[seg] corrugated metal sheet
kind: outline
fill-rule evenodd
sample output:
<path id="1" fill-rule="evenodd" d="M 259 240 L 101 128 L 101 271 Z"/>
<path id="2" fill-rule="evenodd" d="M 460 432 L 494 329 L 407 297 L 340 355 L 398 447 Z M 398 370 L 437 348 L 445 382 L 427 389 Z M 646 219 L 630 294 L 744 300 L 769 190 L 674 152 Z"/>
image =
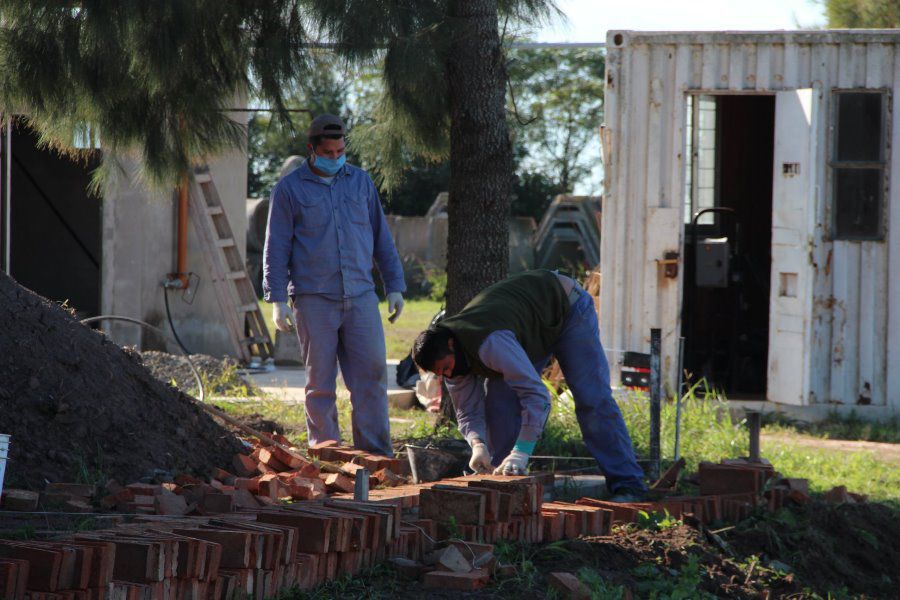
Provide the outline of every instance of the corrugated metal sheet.
<path id="1" fill-rule="evenodd" d="M 612 349 L 647 350 L 650 327 L 662 327 L 665 380 L 670 387 L 675 381 L 683 264 L 677 279 L 666 279 L 657 262 L 667 249 L 681 252 L 683 231 L 681 214 L 684 190 L 686 95 L 691 92 L 724 93 L 763 93 L 816 87 L 823 91 L 821 110 L 830 124 L 832 88 L 891 89 L 889 115 L 898 111 L 900 76 L 900 33 L 889 31 L 658 33 L 610 31 L 607 38 L 606 167 L 601 267 L 604 281 L 601 302 L 603 342 Z M 829 241 L 831 196 L 829 169 L 819 168 L 816 214 L 817 231 L 809 231 L 810 259 L 815 269 L 812 355 L 808 402 L 854 402 L 867 388 L 873 405 L 900 405 L 900 235 L 890 235 L 891 230 L 900 232 L 900 186 L 889 186 L 885 202 L 887 236 L 881 241 Z M 824 128 L 820 133 L 819 164 L 824 166 L 830 135 Z M 889 153 L 888 174 L 900 171 L 900 153 Z M 888 149 L 900 143 L 900 128 L 893 127 L 888 136 Z M 618 363 L 618 353 L 610 352 L 611 365 Z"/>

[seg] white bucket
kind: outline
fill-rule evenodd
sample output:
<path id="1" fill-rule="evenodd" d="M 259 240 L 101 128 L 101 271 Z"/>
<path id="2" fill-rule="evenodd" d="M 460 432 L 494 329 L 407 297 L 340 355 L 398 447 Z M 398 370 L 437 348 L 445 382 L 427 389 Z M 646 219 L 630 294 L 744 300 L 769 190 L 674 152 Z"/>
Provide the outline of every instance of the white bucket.
<path id="1" fill-rule="evenodd" d="M 10 442 L 11 436 L 8 434 L 0 434 L 0 498 L 2 498 L 3 486 Z"/>

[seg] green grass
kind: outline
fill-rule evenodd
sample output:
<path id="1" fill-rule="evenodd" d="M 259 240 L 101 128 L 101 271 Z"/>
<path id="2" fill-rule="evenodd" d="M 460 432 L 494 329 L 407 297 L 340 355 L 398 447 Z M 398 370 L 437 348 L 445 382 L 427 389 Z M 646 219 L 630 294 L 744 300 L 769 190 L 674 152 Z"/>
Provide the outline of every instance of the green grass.
<path id="1" fill-rule="evenodd" d="M 763 429 L 785 433 L 776 440 L 762 440 L 761 453 L 786 477 L 809 478 L 811 491 L 823 492 L 837 485 L 846 485 L 850 491 L 868 494 L 872 500 L 900 503 L 900 470 L 895 462 L 885 459 L 870 451 L 848 452 L 840 449 L 816 448 L 800 443 L 801 433 L 776 424 Z M 748 455 L 749 437 L 744 422 L 732 419 L 727 402 L 719 400 L 713 392 L 696 386 L 683 403 L 682 420 L 681 455 L 685 457 L 688 471 L 695 471 L 699 462 L 744 456 Z M 574 404 L 569 393 L 552 394 L 553 408 L 535 454 L 566 456 L 587 456 L 574 413 Z M 645 457 L 649 454 L 649 409 L 647 400 L 634 397 L 619 403 L 638 456 Z M 661 445 L 663 460 L 674 457 L 675 402 L 664 402 L 661 411 Z M 857 431 L 859 435 L 874 432 L 889 438 L 890 425 L 857 424 L 852 421 L 832 419 L 831 424 L 822 424 L 822 431 Z M 796 435 L 797 443 L 790 440 Z"/>
<path id="2" fill-rule="evenodd" d="M 441 308 L 441 303 L 430 299 L 407 299 L 402 314 L 396 322 L 392 324 L 388 322 L 387 302 L 381 302 L 379 308 L 382 318 L 386 341 L 387 358 L 402 359 L 408 354 L 416 335 L 427 327 L 433 317 Z M 274 336 L 275 328 L 272 314 L 274 306 L 260 300 L 260 306 L 269 328 L 270 333 Z"/>
<path id="3" fill-rule="evenodd" d="M 409 353 L 413 342 L 418 334 L 427 328 L 434 315 L 441 309 L 441 303 L 430 299 L 411 299 L 405 301 L 403 312 L 396 322 L 392 324 L 387 321 L 388 314 L 386 301 L 379 304 L 385 334 L 387 353 L 387 358 L 402 359 Z"/>
<path id="4" fill-rule="evenodd" d="M 825 439 L 844 440 L 855 440 L 888 443 L 900 443 L 900 417 L 895 416 L 881 421 L 864 420 L 853 411 L 848 415 L 841 415 L 833 412 L 820 422 L 807 423 L 789 419 L 780 416 L 773 418 L 766 425 L 766 430 L 771 433 L 800 433 Z"/>

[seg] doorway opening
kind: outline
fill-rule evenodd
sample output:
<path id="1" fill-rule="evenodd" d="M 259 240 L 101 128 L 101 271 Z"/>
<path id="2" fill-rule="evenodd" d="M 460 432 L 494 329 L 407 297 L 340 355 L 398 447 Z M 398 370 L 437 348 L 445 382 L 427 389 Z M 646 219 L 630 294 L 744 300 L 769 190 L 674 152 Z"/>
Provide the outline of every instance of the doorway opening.
<path id="1" fill-rule="evenodd" d="M 682 302 L 682 334 L 685 338 L 684 367 L 692 382 L 704 378 L 712 388 L 722 391 L 730 398 L 764 398 L 766 394 L 769 324 L 775 97 L 758 95 L 690 95 L 688 99 L 688 123 L 685 202 L 684 207 L 685 272 Z"/>
<path id="2" fill-rule="evenodd" d="M 102 221 L 101 200 L 87 193 L 91 172 L 100 165 L 101 152 L 93 151 L 85 159 L 77 161 L 41 146 L 36 134 L 23 119 L 13 119 L 11 133 L 3 128 L 2 194 L 0 200 L 4 215 L 9 215 L 9 255 L 4 257 L 4 265 L 9 264 L 9 274 L 22 285 L 51 300 L 68 303 L 80 318 L 99 314 L 101 307 L 101 277 Z M 10 184 L 9 192 L 6 185 L 8 177 Z M 6 135 L 11 135 L 8 147 Z"/>

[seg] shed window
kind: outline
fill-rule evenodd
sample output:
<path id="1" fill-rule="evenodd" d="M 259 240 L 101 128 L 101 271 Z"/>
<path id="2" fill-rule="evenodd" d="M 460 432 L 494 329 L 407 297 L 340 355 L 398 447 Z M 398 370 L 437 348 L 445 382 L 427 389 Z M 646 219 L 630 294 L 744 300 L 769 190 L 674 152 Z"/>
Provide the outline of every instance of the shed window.
<path id="1" fill-rule="evenodd" d="M 834 200 L 834 238 L 846 240 L 873 240 L 883 238 L 883 200 L 885 191 L 886 137 L 885 115 L 886 93 L 879 91 L 841 91 L 835 93 L 835 135 L 831 165 Z"/>

